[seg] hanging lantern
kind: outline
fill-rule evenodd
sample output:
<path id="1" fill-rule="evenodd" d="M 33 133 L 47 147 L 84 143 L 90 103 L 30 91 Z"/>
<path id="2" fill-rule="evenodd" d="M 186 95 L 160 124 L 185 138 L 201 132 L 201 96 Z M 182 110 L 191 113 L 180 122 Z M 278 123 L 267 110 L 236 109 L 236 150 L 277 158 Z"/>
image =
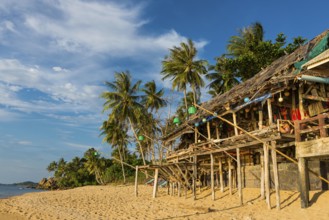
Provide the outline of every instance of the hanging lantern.
<path id="1" fill-rule="evenodd" d="M 199 125 L 199 123 L 197 121 L 194 125 L 196 126 L 194 127 L 198 127 Z"/>
<path id="2" fill-rule="evenodd" d="M 213 116 L 217 116 L 218 115 L 216 111 L 215 113 L 214 111 Z"/>
<path id="3" fill-rule="evenodd" d="M 96 152 L 95 150 L 94 155 L 97 156 L 98 154 L 97 150 Z"/>
<path id="4" fill-rule="evenodd" d="M 278 100 L 279 102 L 283 102 L 283 100 L 281 92 L 280 91 L 280 96 Z"/>
<path id="5" fill-rule="evenodd" d="M 180 119 L 177 117 L 175 117 L 173 121 L 174 124 L 177 124 L 181 123 Z"/>
<path id="6" fill-rule="evenodd" d="M 290 94 L 290 93 L 287 89 L 284 93 L 284 94 L 287 98 Z"/>
<path id="7" fill-rule="evenodd" d="M 143 135 L 139 135 L 138 138 L 139 141 L 143 141 L 144 140 L 144 136 Z"/>
<path id="8" fill-rule="evenodd" d="M 207 120 L 208 119 L 204 118 L 202 120 L 203 123 L 207 122 Z"/>
<path id="9" fill-rule="evenodd" d="M 254 106 L 253 109 L 253 111 L 257 111 L 258 107 L 257 109 L 257 106 Z"/>
<path id="10" fill-rule="evenodd" d="M 188 112 L 191 116 L 191 114 L 195 114 L 197 110 L 194 106 L 191 106 L 188 108 Z"/>
<path id="11" fill-rule="evenodd" d="M 249 112 L 250 110 L 250 108 L 246 108 L 245 111 L 245 112 Z"/>
<path id="12" fill-rule="evenodd" d="M 244 103 L 245 101 L 246 103 L 250 101 L 249 97 L 245 97 L 244 99 Z"/>

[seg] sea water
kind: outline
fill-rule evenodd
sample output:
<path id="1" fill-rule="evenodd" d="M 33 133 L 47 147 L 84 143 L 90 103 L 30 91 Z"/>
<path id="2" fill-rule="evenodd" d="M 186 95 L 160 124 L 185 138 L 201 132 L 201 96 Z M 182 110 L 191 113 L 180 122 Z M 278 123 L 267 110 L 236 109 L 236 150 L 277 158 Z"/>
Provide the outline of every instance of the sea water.
<path id="1" fill-rule="evenodd" d="M 39 192 L 43 190 L 40 190 L 28 188 L 23 187 L 25 186 L 11 185 L 4 185 L 0 184 L 0 199 L 2 198 L 6 198 L 14 196 L 21 195 L 26 193 L 35 192 Z"/>

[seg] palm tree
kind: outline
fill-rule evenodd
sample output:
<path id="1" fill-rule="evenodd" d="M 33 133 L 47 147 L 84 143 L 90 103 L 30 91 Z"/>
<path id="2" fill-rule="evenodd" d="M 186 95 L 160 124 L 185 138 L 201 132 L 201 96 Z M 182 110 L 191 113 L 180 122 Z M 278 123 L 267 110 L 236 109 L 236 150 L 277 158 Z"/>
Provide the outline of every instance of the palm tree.
<path id="1" fill-rule="evenodd" d="M 179 47 L 175 47 L 172 49 L 170 49 L 170 55 L 162 61 L 162 69 L 161 74 L 164 75 L 163 80 L 169 78 L 172 82 L 172 88 L 184 92 L 184 96 L 186 99 L 186 92 L 188 83 L 190 85 L 194 95 L 194 103 L 197 99 L 196 92 L 199 88 L 204 86 L 204 82 L 201 76 L 207 73 L 206 64 L 207 66 L 207 61 L 203 60 L 195 60 L 197 52 L 192 40 L 189 39 L 187 43 L 182 42 Z M 185 106 L 187 111 L 187 103 L 185 98 Z"/>
<path id="2" fill-rule="evenodd" d="M 129 140 L 128 132 L 124 125 L 122 124 L 117 120 L 111 120 L 107 121 L 104 121 L 101 130 L 103 130 L 101 134 L 106 136 L 103 139 L 103 141 L 109 143 L 112 147 L 113 148 L 117 149 L 117 150 L 119 154 L 123 176 L 124 183 L 126 182 L 125 175 L 125 171 L 123 163 L 125 156 L 126 149 L 129 143 L 128 138 Z"/>
<path id="3" fill-rule="evenodd" d="M 145 166 L 146 164 L 142 147 L 138 140 L 137 135 L 134 128 L 134 124 L 139 123 L 143 113 L 145 112 L 145 108 L 140 102 L 142 97 L 136 93 L 138 93 L 141 82 L 140 80 L 132 85 L 131 78 L 129 72 L 122 72 L 118 73 L 115 73 L 115 82 L 106 82 L 106 84 L 110 89 L 110 91 L 102 92 L 101 97 L 105 99 L 103 111 L 110 110 L 109 120 L 116 120 L 125 125 L 129 122 L 132 131 L 140 147 L 140 152 Z"/>
<path id="4" fill-rule="evenodd" d="M 247 53 L 248 52 L 253 52 L 255 48 L 259 43 L 263 41 L 264 33 L 263 26 L 258 22 L 255 23 L 249 26 L 239 30 L 239 35 L 237 36 L 232 36 L 229 41 L 229 43 L 227 46 L 227 51 L 228 49 L 230 55 L 237 57 Z"/>
<path id="5" fill-rule="evenodd" d="M 105 160 L 101 160 L 100 156 L 94 148 L 90 148 L 84 153 L 84 157 L 86 160 L 86 162 L 84 164 L 89 173 L 95 175 L 96 182 L 99 184 L 104 185 L 105 183 L 103 179 L 103 176 L 106 165 Z"/>
<path id="6" fill-rule="evenodd" d="M 154 80 L 149 82 L 148 82 L 144 85 L 144 89 L 141 90 L 146 94 L 142 97 L 142 104 L 148 109 L 149 109 L 152 113 L 154 109 L 156 112 L 161 108 L 166 106 L 167 105 L 167 101 L 162 98 L 163 94 L 164 94 L 164 90 L 162 89 L 158 91 L 157 90 L 156 84 Z"/>
<path id="7" fill-rule="evenodd" d="M 209 93 L 213 95 L 213 96 L 216 95 L 224 93 L 228 91 L 234 86 L 238 84 L 239 84 L 239 80 L 235 75 L 235 73 L 231 70 L 235 68 L 230 67 L 234 64 L 231 64 L 232 60 L 225 57 L 226 56 L 222 56 L 218 58 L 217 57 L 217 61 L 216 65 L 210 67 L 209 70 L 210 70 L 214 71 L 209 73 L 205 76 L 211 82 L 206 86 L 210 88 L 210 89 Z"/>

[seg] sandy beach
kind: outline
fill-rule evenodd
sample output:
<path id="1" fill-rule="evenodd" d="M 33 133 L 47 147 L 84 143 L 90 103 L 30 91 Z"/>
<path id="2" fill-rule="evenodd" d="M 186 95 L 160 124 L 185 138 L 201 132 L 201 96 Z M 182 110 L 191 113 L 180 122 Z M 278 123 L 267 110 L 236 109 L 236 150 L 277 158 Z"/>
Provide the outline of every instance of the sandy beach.
<path id="1" fill-rule="evenodd" d="M 245 220 L 262 219 L 329 219 L 329 211 L 328 207 L 329 199 L 329 191 L 323 191 L 321 192 L 313 191 L 310 196 L 311 202 L 311 207 L 304 209 L 300 209 L 300 200 L 298 192 L 288 191 L 281 191 L 281 203 L 282 208 L 279 212 L 275 207 L 275 193 L 271 194 L 272 208 L 273 209 L 269 210 L 264 200 L 260 200 L 260 196 L 259 189 L 243 189 L 244 205 L 239 207 L 237 194 L 229 195 L 228 190 L 223 193 L 216 191 L 216 200 L 212 202 L 209 190 L 203 189 L 200 193 L 198 190 L 197 200 L 193 200 L 190 193 L 185 199 L 185 196 L 180 197 L 167 195 L 167 189 L 160 189 L 157 199 L 152 199 L 152 186 L 139 185 L 139 197 L 134 197 L 134 186 L 89 186 L 68 190 L 31 193 L 20 196 L 0 200 L 0 220 L 22 220 L 29 219 L 33 220 L 72 219 L 82 220 L 87 219 L 167 219 L 241 219 Z"/>

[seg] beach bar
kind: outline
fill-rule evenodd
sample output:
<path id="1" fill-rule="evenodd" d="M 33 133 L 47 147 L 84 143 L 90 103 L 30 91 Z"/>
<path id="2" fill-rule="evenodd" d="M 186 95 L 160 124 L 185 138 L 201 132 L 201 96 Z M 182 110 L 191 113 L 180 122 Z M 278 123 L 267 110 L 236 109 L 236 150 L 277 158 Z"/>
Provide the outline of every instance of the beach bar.
<path id="1" fill-rule="evenodd" d="M 309 204 L 309 190 L 328 190 L 329 162 L 329 139 L 328 135 L 329 123 L 329 31 L 325 31 L 306 44 L 301 46 L 292 53 L 284 56 L 275 61 L 250 79 L 234 87 L 229 91 L 201 104 L 194 103 L 189 110 L 190 115 L 188 120 L 178 125 L 174 131 L 162 137 L 163 144 L 168 149 L 166 153 L 166 162 L 138 167 L 136 171 L 146 169 L 154 171 L 154 180 L 153 197 L 156 198 L 158 178 L 160 176 L 168 182 L 168 194 L 181 196 L 183 190 L 186 197 L 188 189 L 192 191 L 193 199 L 197 198 L 198 188 L 205 187 L 210 187 L 212 200 L 216 198 L 216 187 L 222 192 L 227 189 L 231 195 L 235 194 L 239 197 L 240 205 L 244 204 L 242 188 L 259 188 L 261 197 L 267 203 L 268 209 L 272 208 L 270 197 L 271 192 L 275 190 L 276 202 L 275 207 L 280 210 L 280 189 L 287 190 L 299 190 L 302 208 L 307 208 Z M 136 196 L 137 194 L 137 180 L 136 182 Z"/>

